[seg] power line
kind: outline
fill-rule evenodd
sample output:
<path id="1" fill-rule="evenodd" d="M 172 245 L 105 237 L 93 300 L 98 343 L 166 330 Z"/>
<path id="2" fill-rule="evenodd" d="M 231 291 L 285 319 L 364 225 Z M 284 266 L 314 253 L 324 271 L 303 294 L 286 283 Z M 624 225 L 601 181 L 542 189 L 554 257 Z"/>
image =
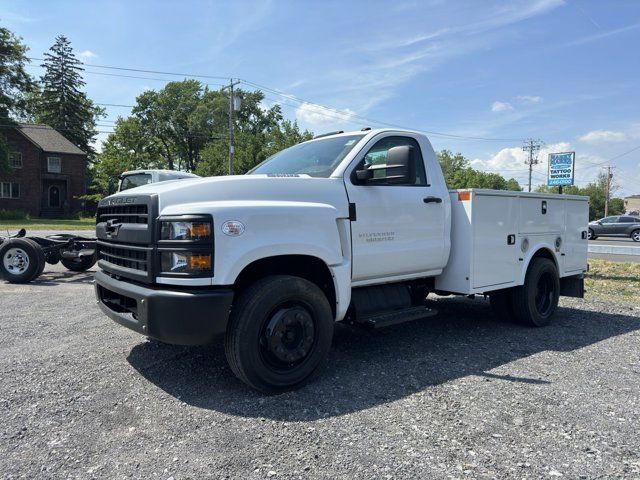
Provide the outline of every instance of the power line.
<path id="1" fill-rule="evenodd" d="M 343 117 L 356 118 L 368 124 L 380 125 L 389 127 L 409 130 L 413 130 L 429 134 L 435 136 L 439 136 L 449 138 L 490 141 L 521 141 L 521 138 L 494 138 L 475 136 L 467 136 L 429 130 L 412 129 L 396 124 L 377 120 L 346 112 L 326 106 L 288 94 L 283 93 L 270 87 L 243 79 L 241 79 L 243 83 L 262 90 L 268 91 L 274 94 L 301 104 L 306 104 L 335 113 Z"/>

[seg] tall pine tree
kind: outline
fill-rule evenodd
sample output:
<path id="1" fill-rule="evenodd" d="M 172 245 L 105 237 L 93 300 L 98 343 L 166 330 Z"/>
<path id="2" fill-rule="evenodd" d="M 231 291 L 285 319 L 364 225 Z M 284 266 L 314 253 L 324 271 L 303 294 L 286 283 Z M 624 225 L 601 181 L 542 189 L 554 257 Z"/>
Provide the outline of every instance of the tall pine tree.
<path id="1" fill-rule="evenodd" d="M 68 139 L 80 148 L 92 156 L 95 152 L 91 144 L 96 134 L 96 121 L 104 115 L 104 110 L 93 103 L 81 89 L 85 84 L 82 78 L 83 64 L 75 57 L 70 42 L 64 35 L 59 35 L 49 53 L 45 53 L 45 60 L 42 65 L 45 69 L 45 73 L 41 78 L 41 93 L 35 107 L 35 117 L 36 121 L 47 124 L 61 132 Z"/>

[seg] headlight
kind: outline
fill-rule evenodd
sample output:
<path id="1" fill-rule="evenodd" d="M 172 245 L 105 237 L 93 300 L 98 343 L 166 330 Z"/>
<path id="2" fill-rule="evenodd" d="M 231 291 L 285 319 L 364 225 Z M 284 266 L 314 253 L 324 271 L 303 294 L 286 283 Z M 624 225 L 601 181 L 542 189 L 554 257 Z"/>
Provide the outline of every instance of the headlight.
<path id="1" fill-rule="evenodd" d="M 162 273 L 173 273 L 202 274 L 212 271 L 212 257 L 211 253 L 205 252 L 173 251 L 161 251 L 161 269 Z"/>
<path id="2" fill-rule="evenodd" d="M 205 241 L 211 239 L 211 223 L 207 221 L 197 221 L 161 221 L 161 231 L 160 240 L 193 241 Z"/>

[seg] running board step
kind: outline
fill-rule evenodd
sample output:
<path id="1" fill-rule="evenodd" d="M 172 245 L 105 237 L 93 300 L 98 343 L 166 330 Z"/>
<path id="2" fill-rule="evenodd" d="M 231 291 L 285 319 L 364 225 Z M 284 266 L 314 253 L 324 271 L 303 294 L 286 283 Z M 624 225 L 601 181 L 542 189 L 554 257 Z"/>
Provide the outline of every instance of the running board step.
<path id="1" fill-rule="evenodd" d="M 375 329 L 390 326 L 415 320 L 430 317 L 437 315 L 437 310 L 428 308 L 423 306 L 418 306 L 404 309 L 364 316 L 356 319 L 356 323 Z"/>

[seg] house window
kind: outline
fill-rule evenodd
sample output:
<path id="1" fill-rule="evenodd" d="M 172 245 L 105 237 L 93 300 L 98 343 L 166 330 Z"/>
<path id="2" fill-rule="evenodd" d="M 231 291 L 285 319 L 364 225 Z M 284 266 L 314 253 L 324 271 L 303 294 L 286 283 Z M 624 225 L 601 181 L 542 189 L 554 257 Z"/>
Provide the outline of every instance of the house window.
<path id="1" fill-rule="evenodd" d="M 0 198 L 12 198 L 16 199 L 20 197 L 20 187 L 18 183 L 6 182 L 0 182 Z"/>
<path id="2" fill-rule="evenodd" d="M 24 167 L 23 166 L 22 153 L 20 152 L 11 152 L 9 155 L 9 163 L 11 167 L 15 169 Z"/>
<path id="3" fill-rule="evenodd" d="M 51 173 L 61 173 L 61 158 L 59 157 L 47 157 L 48 172 Z"/>

